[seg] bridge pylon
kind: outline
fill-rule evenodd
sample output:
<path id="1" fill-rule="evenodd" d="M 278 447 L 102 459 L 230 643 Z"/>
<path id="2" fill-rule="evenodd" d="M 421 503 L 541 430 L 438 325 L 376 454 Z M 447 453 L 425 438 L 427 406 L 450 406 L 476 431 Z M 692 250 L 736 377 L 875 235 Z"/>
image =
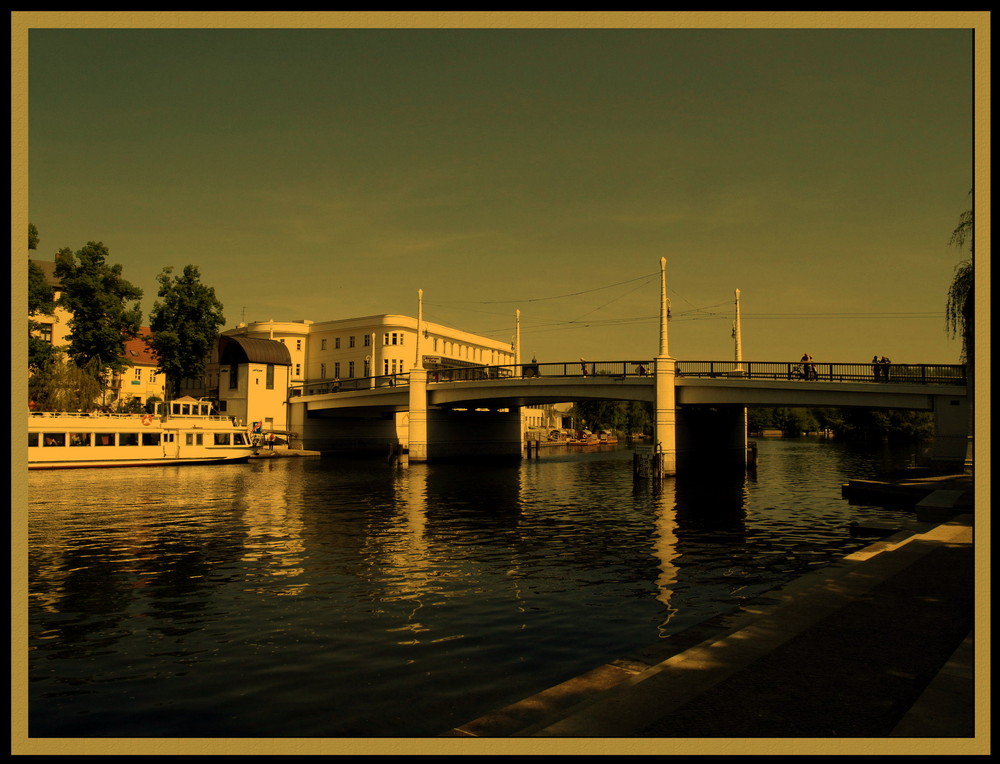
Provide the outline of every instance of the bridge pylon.
<path id="1" fill-rule="evenodd" d="M 654 423 L 654 444 L 661 457 L 658 461 L 661 476 L 676 474 L 677 468 L 676 429 L 676 398 L 675 394 L 676 360 L 667 356 L 659 356 L 654 360 L 655 386 Z"/>

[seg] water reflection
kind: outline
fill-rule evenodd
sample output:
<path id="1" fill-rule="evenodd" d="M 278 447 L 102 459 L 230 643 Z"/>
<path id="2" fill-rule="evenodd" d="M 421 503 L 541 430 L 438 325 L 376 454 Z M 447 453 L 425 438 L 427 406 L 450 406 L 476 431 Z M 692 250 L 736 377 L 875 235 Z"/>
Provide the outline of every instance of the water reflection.
<path id="1" fill-rule="evenodd" d="M 676 486 L 676 480 L 670 479 L 661 483 L 655 493 L 654 506 L 655 510 L 652 554 L 659 564 L 659 574 L 656 581 L 657 592 L 656 599 L 663 605 L 664 617 L 657 627 L 658 636 L 663 637 L 669 633 L 670 622 L 679 611 L 672 601 L 679 569 L 675 562 L 680 555 L 677 548 L 677 524 L 678 510 Z"/>
<path id="2" fill-rule="evenodd" d="M 650 491 L 633 486 L 629 451 L 555 452 L 519 464 L 413 465 L 405 469 L 372 461 L 283 459 L 230 467 L 163 468 L 154 479 L 127 488 L 100 469 L 29 475 L 29 550 L 31 725 L 33 735 L 192 736 L 313 736 L 432 735 L 570 678 L 656 640 L 665 639 L 860 545 L 844 531 L 848 520 L 873 508 L 850 507 L 838 496 L 845 463 L 855 470 L 863 456 L 829 444 L 763 443 L 757 480 L 685 473 Z"/>
<path id="3" fill-rule="evenodd" d="M 245 530 L 239 560 L 248 574 L 245 584 L 248 591 L 271 596 L 294 596 L 302 593 L 310 584 L 304 577 L 304 564 L 307 551 L 303 513 L 305 484 L 294 478 L 294 474 L 272 460 L 254 463 L 255 470 L 233 474 L 232 509 L 240 517 Z"/>

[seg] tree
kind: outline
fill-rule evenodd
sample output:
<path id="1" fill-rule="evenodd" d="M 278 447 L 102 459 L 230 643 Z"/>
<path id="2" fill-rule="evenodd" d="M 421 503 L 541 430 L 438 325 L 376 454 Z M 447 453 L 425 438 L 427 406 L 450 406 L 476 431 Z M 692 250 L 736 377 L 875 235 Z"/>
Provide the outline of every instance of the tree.
<path id="1" fill-rule="evenodd" d="M 62 291 L 58 304 L 71 312 L 68 355 L 77 366 L 89 369 L 101 379 L 107 371 L 119 372 L 130 365 L 123 357 L 125 342 L 139 335 L 142 314 L 138 300 L 142 298 L 143 291 L 122 278 L 122 265 L 107 263 L 108 249 L 100 242 L 88 242 L 86 246 L 74 254 L 69 248 L 62 248 L 56 255 L 55 275 L 60 279 Z"/>
<path id="2" fill-rule="evenodd" d="M 951 336 L 960 336 L 962 341 L 962 362 L 971 364 L 973 352 L 974 308 L 974 211 L 970 208 L 960 215 L 959 223 L 951 234 L 950 245 L 962 250 L 968 244 L 969 257 L 958 263 L 948 294 L 946 309 L 947 326 Z"/>
<path id="3" fill-rule="evenodd" d="M 98 363 L 95 359 L 90 362 L 89 367 L 81 367 L 57 357 L 53 363 L 49 364 L 31 377 L 28 382 L 29 399 L 33 402 L 33 411 L 88 411 L 100 402 L 103 386 L 98 380 Z"/>
<path id="4" fill-rule="evenodd" d="M 186 265 L 181 275 L 171 278 L 173 267 L 165 267 L 158 277 L 159 286 L 158 296 L 163 299 L 155 302 L 150 317 L 152 336 L 148 343 L 156 355 L 160 370 L 166 375 L 168 390 L 178 394 L 183 379 L 198 377 L 203 373 L 207 356 L 218 339 L 220 326 L 224 325 L 223 306 L 216 297 L 214 289 L 201 283 L 197 266 Z"/>
<path id="5" fill-rule="evenodd" d="M 55 309 L 55 297 L 53 288 L 49 285 L 42 270 L 36 263 L 28 259 L 28 368 L 33 372 L 39 371 L 52 363 L 56 355 L 56 350 L 52 343 L 36 336 L 36 333 L 43 325 L 32 319 L 38 315 L 51 315 Z M 37 230 L 34 225 L 29 223 L 29 250 L 37 249 L 39 239 Z"/>

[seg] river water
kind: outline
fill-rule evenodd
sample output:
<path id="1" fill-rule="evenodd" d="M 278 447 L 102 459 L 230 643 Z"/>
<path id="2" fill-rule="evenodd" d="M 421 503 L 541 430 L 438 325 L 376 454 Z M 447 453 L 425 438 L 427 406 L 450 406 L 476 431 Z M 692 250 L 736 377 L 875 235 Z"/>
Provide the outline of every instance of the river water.
<path id="1" fill-rule="evenodd" d="M 840 495 L 840 483 L 912 462 L 913 453 L 812 439 L 760 440 L 756 476 L 733 478 L 709 474 L 668 479 L 659 491 L 632 484 L 631 451 L 621 446 L 579 453 L 562 446 L 520 463 L 423 464 L 400 468 L 379 460 L 277 459 L 230 466 L 36 472 L 28 473 L 29 729 L 31 737 L 430 737 L 688 628 L 873 541 L 848 534 L 851 520 L 913 518 L 909 511 L 850 505 Z"/>

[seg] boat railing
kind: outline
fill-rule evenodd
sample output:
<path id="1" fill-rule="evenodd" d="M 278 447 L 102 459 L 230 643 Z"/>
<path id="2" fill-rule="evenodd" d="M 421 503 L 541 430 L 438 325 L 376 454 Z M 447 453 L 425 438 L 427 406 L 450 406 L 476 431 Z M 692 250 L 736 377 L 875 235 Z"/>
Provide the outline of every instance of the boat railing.
<path id="1" fill-rule="evenodd" d="M 29 412 L 29 417 L 70 418 L 106 418 L 125 419 L 140 418 L 144 414 L 136 413 L 122 413 L 102 412 L 96 411 L 94 412 Z"/>
<path id="2" fill-rule="evenodd" d="M 38 418 L 47 418 L 112 419 L 121 421 L 132 420 L 140 420 L 144 417 L 160 418 L 159 415 L 154 416 L 146 413 L 89 412 L 29 412 L 29 417 Z M 166 418 L 205 421 L 233 421 L 233 417 L 224 415 L 184 414 L 171 414 Z"/>

